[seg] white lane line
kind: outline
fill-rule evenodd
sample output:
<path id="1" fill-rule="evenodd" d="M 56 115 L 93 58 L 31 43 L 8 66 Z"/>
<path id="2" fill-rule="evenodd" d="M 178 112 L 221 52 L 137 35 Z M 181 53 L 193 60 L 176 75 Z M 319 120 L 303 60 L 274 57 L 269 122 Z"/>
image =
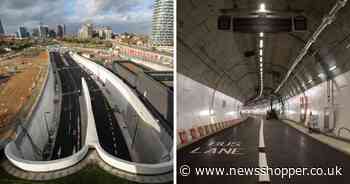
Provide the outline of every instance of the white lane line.
<path id="1" fill-rule="evenodd" d="M 259 138 L 259 147 L 258 147 L 260 151 L 259 152 L 259 167 L 262 168 L 268 168 L 267 160 L 266 155 L 267 154 L 263 151 L 261 151 L 265 148 L 264 137 L 264 121 L 262 118 L 260 121 Z M 266 174 L 260 174 L 259 177 L 259 182 L 270 182 L 270 177 L 268 173 L 264 173 Z"/>
<path id="2" fill-rule="evenodd" d="M 264 135 L 264 131 L 263 126 L 264 128 L 264 122 L 262 118 L 260 122 L 259 137 L 259 149 L 263 149 L 265 148 Z"/>
<path id="3" fill-rule="evenodd" d="M 260 152 L 259 155 L 259 167 L 262 168 L 267 168 L 268 166 L 266 157 L 266 153 L 264 153 Z M 259 182 L 270 182 L 270 177 L 268 173 L 263 174 L 265 175 L 261 174 L 259 176 Z"/>

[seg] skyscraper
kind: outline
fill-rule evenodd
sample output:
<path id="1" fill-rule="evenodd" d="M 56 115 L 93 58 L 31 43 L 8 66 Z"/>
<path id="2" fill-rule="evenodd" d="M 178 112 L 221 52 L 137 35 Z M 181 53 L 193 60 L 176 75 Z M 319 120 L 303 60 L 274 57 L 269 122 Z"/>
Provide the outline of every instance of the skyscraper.
<path id="1" fill-rule="evenodd" d="M 174 0 L 155 0 L 154 7 L 153 6 L 154 9 L 152 21 L 152 44 L 155 46 L 172 46 L 173 44 L 173 24 L 174 19 L 173 15 L 174 7 Z"/>
<path id="2" fill-rule="evenodd" d="M 48 36 L 49 29 L 48 26 L 44 25 L 40 25 L 39 28 L 39 34 L 40 38 L 47 38 Z"/>
<path id="3" fill-rule="evenodd" d="M 40 33 L 39 35 L 39 29 L 37 28 L 33 28 L 32 31 L 32 37 L 39 37 Z"/>
<path id="4" fill-rule="evenodd" d="M 111 27 L 104 27 L 100 28 L 97 30 L 99 38 L 101 39 L 105 39 L 108 40 L 112 39 L 113 33 Z"/>
<path id="5" fill-rule="evenodd" d="M 63 36 L 67 35 L 66 34 L 66 25 L 64 24 L 62 24 L 63 28 Z"/>
<path id="6" fill-rule="evenodd" d="M 62 25 L 57 25 L 57 30 L 56 31 L 57 37 L 58 37 L 62 38 L 64 34 L 64 26 Z"/>
<path id="7" fill-rule="evenodd" d="M 29 32 L 28 32 L 26 27 L 22 26 L 20 26 L 18 30 L 18 37 L 22 39 L 25 38 L 29 37 Z"/>
<path id="8" fill-rule="evenodd" d="M 87 23 L 83 24 L 83 25 L 79 31 L 79 38 L 84 39 L 89 39 L 93 37 L 93 25 L 90 23 Z"/>
<path id="9" fill-rule="evenodd" d="M 5 33 L 1 20 L 0 21 L 0 35 L 4 35 Z"/>

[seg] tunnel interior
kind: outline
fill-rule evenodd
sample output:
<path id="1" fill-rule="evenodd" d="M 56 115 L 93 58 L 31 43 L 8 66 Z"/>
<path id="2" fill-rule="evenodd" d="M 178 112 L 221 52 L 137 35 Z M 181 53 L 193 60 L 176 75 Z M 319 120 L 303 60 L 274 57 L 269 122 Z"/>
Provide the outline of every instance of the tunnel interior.
<path id="1" fill-rule="evenodd" d="M 177 41 L 179 62 L 177 68 L 179 73 L 236 99 L 246 105 L 253 106 L 259 104 L 269 103 L 270 99 L 289 98 L 297 95 L 321 83 L 331 79 L 349 70 L 349 36 L 350 30 L 348 18 L 350 13 L 348 4 L 343 7 L 332 17 L 332 21 L 317 37 L 280 89 L 276 91 L 295 61 L 309 41 L 335 5 L 347 1 L 323 0 L 317 2 L 311 1 L 279 1 L 275 0 L 255 1 L 209 0 L 205 1 L 178 1 Z M 233 22 L 229 30 L 218 30 L 218 18 L 224 15 L 234 18 L 236 17 L 301 16 L 306 18 L 306 29 L 301 31 L 275 31 L 261 32 L 257 29 L 252 28 L 245 31 L 235 31 Z M 259 12 L 262 4 L 266 12 Z M 274 24 L 266 26 L 274 30 Z M 262 63 L 262 78 L 260 72 L 260 63 Z"/>
<path id="2" fill-rule="evenodd" d="M 350 4 L 345 0 L 331 0 L 309 1 L 301 0 L 289 1 L 267 0 L 218 0 L 192 1 L 180 0 L 178 2 L 177 23 L 177 104 L 178 108 L 177 131 L 179 139 L 177 154 L 179 168 L 187 163 L 191 168 L 231 168 L 250 167 L 312 167 L 329 168 L 337 165 L 349 171 L 350 152 L 346 151 L 350 146 L 350 130 L 349 117 L 350 101 L 348 97 L 350 77 L 349 69 L 350 27 L 348 19 L 350 15 Z M 275 175 L 267 174 L 263 176 L 235 176 L 197 177 L 192 175 L 178 178 L 181 183 L 214 183 L 220 181 L 220 183 L 290 183 L 347 183 L 348 175 L 340 177 L 317 177 L 297 176 L 288 179 Z M 221 123 L 229 125 L 220 128 Z"/>

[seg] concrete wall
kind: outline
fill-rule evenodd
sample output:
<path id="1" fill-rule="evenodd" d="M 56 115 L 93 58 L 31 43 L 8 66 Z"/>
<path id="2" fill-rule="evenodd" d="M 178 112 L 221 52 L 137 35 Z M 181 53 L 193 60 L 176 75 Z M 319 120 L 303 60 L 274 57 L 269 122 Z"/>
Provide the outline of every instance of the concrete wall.
<path id="1" fill-rule="evenodd" d="M 48 135 L 46 129 L 46 121 L 42 119 L 44 112 L 52 112 L 46 116 L 49 129 L 57 126 L 53 120 L 53 115 L 54 107 L 53 101 L 55 92 L 54 91 L 54 76 L 51 67 L 49 69 L 49 73 L 47 82 L 40 100 L 28 123 L 25 130 L 20 128 L 20 131 L 24 131 L 27 130 L 27 133 L 19 133 L 24 136 L 19 136 L 13 141 L 8 144 L 5 148 L 5 154 L 11 163 L 22 169 L 26 171 L 35 172 L 45 172 L 54 171 L 66 168 L 74 165 L 84 158 L 88 151 L 88 146 L 86 145 L 80 150 L 74 154 L 68 157 L 56 160 L 46 161 L 41 161 L 41 155 L 34 150 L 36 149 L 40 149 L 42 150 L 48 140 Z M 28 132 L 30 136 L 27 135 Z M 51 113 L 52 115 L 49 117 Z"/>
<path id="2" fill-rule="evenodd" d="M 173 127 L 173 112 L 174 114 L 173 107 L 173 92 L 163 85 L 160 84 L 160 82 L 156 81 L 146 74 L 144 73 L 139 73 L 139 75 L 137 83 L 137 89 L 157 110 L 169 123 L 169 127 Z"/>
<path id="3" fill-rule="evenodd" d="M 217 91 L 214 93 L 214 89 L 208 87 L 181 74 L 177 74 L 177 129 L 187 129 L 211 123 L 220 122 L 240 118 L 239 113 L 239 109 L 242 104 L 237 100 L 222 93 Z M 214 102 L 211 106 L 213 97 L 214 96 Z"/>
<path id="4" fill-rule="evenodd" d="M 16 146 L 14 141 L 13 141 L 6 146 L 5 150 L 5 154 L 11 163 L 23 170 L 33 172 L 45 172 L 54 171 L 66 168 L 71 166 L 77 163 L 84 158 L 86 154 L 88 151 L 88 147 L 84 146 L 81 150 L 77 152 L 73 155 L 62 159 L 47 161 L 34 161 L 22 159 L 19 156 L 19 151 Z"/>
<path id="5" fill-rule="evenodd" d="M 109 164 L 114 167 L 130 173 L 139 174 L 155 175 L 170 172 L 172 171 L 172 160 L 166 162 L 154 164 L 145 164 L 126 161 L 115 157 L 107 152 L 103 150 L 99 142 L 96 127 L 92 109 L 91 100 L 87 85 L 85 79 L 82 79 L 82 85 L 84 101 L 84 105 L 86 106 L 87 114 L 87 133 L 86 144 L 96 149 L 98 154 L 103 160 Z M 147 142 L 149 152 L 153 153 L 152 143 Z M 154 141 L 151 136 L 149 138 L 150 141 Z M 145 154 L 144 150 L 143 151 L 139 154 Z M 145 148 L 145 144 L 143 144 L 143 148 Z"/>
<path id="6" fill-rule="evenodd" d="M 171 71 L 174 70 L 170 67 L 165 66 L 154 63 L 148 62 L 138 59 L 137 59 L 123 55 L 120 56 L 122 57 L 129 60 L 134 62 L 136 63 L 152 69 L 156 71 Z"/>
<path id="7" fill-rule="evenodd" d="M 133 72 L 124 67 L 118 63 L 113 63 L 113 70 L 120 76 L 124 79 L 141 94 L 145 95 L 144 96 L 161 115 L 167 120 L 169 124 L 168 126 L 173 127 L 173 92 L 159 82 L 155 80 L 143 72 L 141 71 L 137 71 Z"/>
<path id="8" fill-rule="evenodd" d="M 191 131 L 197 132 L 198 136 L 199 136 L 198 128 L 202 127 L 206 129 L 209 124 L 210 132 L 216 131 L 217 129 L 216 125 L 222 123 L 226 124 L 235 123 L 241 119 L 239 112 L 242 104 L 237 100 L 222 93 L 206 86 L 187 77 L 181 74 L 177 74 L 177 132 L 178 144 L 185 142 L 190 141 L 196 136 L 191 135 Z M 211 129 L 214 124 L 214 130 Z M 229 127 L 229 125 L 225 125 L 225 127 Z M 180 136 L 186 136 L 184 138 Z"/>
<path id="9" fill-rule="evenodd" d="M 67 168 L 72 166 L 84 159 L 90 147 L 96 149 L 99 156 L 106 162 L 112 166 L 119 169 L 133 174 L 142 175 L 160 175 L 171 172 L 173 169 L 173 163 L 172 159 L 168 161 L 160 163 L 152 164 L 146 164 L 140 163 L 130 162 L 117 158 L 103 150 L 99 143 L 96 128 L 95 122 L 92 110 L 90 95 L 88 89 L 86 82 L 83 78 L 82 80 L 82 102 L 85 107 L 84 109 L 86 112 L 84 113 L 87 125 L 86 134 L 85 144 L 82 149 L 71 156 L 62 159 L 47 161 L 32 161 L 23 159 L 22 152 L 17 148 L 19 148 L 15 141 L 10 142 L 5 149 L 5 156 L 9 159 L 11 163 L 23 170 L 31 172 L 47 172 L 59 170 Z M 147 144 L 142 145 L 149 149 L 149 147 L 144 146 Z M 153 143 L 149 143 L 146 145 L 150 145 Z"/>
<path id="10" fill-rule="evenodd" d="M 91 147 L 95 147 L 95 145 L 99 144 L 99 140 L 98 138 L 96 126 L 91 103 L 91 100 L 87 84 L 84 78 L 82 78 L 82 99 L 85 112 L 85 114 L 84 112 L 86 122 L 84 122 L 86 125 L 86 134 L 85 145 L 87 145 Z"/>
<path id="11" fill-rule="evenodd" d="M 48 136 L 47 125 L 49 129 L 54 129 L 56 126 L 56 121 L 54 121 L 54 115 L 55 107 L 54 103 L 55 93 L 55 88 L 54 75 L 50 64 L 47 72 L 48 72 L 47 80 L 44 84 L 43 90 L 41 95 L 38 96 L 39 100 L 35 106 L 31 116 L 27 122 L 21 122 L 22 126 L 18 126 L 17 133 L 16 144 L 21 154 L 17 155 L 22 158 L 28 160 L 41 160 L 42 156 L 40 152 L 43 151 L 44 147 L 48 141 Z M 44 119 L 46 115 L 46 120 Z"/>

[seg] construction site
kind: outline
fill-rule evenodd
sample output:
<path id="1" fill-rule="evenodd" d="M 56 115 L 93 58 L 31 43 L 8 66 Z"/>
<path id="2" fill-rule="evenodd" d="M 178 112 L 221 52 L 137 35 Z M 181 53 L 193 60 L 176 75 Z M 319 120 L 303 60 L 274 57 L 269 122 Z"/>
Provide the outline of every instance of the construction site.
<path id="1" fill-rule="evenodd" d="M 48 60 L 48 53 L 43 50 L 32 48 L 34 49 L 29 49 L 18 56 L 7 60 L 0 61 L 0 139 L 2 140 L 7 139 L 14 135 L 15 129 L 14 130 L 15 124 L 23 120 L 25 120 L 33 105 L 44 81 L 47 72 Z"/>

